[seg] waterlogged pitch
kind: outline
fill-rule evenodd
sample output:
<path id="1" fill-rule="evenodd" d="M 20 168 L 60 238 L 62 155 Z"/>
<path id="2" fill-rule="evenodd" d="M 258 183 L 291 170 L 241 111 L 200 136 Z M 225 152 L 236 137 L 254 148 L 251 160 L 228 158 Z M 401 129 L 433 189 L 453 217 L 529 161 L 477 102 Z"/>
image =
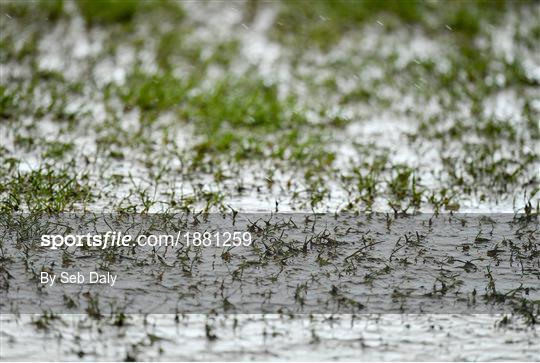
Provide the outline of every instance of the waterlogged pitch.
<path id="1" fill-rule="evenodd" d="M 0 5 L 0 261 L 0 360 L 465 360 L 535 360 L 540 354 L 538 341 L 540 258 L 538 234 L 540 115 L 540 3 L 533 1 L 272 1 L 204 2 L 108 0 L 56 0 L 4 1 Z"/>

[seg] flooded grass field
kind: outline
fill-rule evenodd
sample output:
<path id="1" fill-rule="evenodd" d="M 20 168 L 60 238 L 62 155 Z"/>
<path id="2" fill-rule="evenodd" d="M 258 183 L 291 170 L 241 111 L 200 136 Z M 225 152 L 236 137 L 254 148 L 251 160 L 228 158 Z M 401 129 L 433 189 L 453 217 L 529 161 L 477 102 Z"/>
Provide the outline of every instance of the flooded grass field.
<path id="1" fill-rule="evenodd" d="M 346 360 L 391 361 L 430 360 L 539 360 L 540 258 L 538 233 L 540 145 L 540 3 L 536 1 L 194 1 L 68 0 L 4 1 L 0 4 L 1 66 L 0 103 L 0 293 L 1 299 L 0 360 Z M 243 249 L 200 248 L 109 250 L 45 249 L 39 246 L 39 229 L 23 216 L 100 216 L 106 214 L 148 219 L 177 214 L 198 219 L 190 225 L 212 230 L 224 222 L 253 233 L 253 244 Z M 85 305 L 78 305 L 76 297 L 43 292 L 36 279 L 39 272 L 96 268 L 134 276 L 122 286 L 129 298 L 145 298 L 135 309 L 109 311 L 83 294 Z M 200 309 L 146 309 L 150 303 L 190 284 L 208 287 L 181 297 Z M 275 297 L 262 309 L 255 297 L 261 284 Z M 493 307 L 471 308 L 472 297 Z M 208 215 L 222 222 L 209 223 Z"/>

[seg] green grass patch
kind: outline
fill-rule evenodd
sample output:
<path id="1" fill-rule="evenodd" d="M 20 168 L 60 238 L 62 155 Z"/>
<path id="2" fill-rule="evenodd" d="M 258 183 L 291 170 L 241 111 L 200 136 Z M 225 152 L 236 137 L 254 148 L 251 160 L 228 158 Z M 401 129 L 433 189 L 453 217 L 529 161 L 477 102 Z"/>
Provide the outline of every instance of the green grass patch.
<path id="1" fill-rule="evenodd" d="M 61 212 L 67 210 L 71 210 L 76 203 L 84 203 L 90 200 L 92 196 L 90 187 L 87 183 L 86 174 L 74 174 L 72 168 L 67 166 L 63 167 L 57 167 L 50 164 L 44 164 L 37 169 L 27 172 L 23 172 L 15 171 L 13 175 L 2 182 L 0 188 L 0 207 L 2 212 L 14 212 L 27 210 L 34 212 Z"/>
<path id="2" fill-rule="evenodd" d="M 27 1 L 5 0 L 0 3 L 0 9 L 3 13 L 2 16 L 7 16 L 16 21 L 20 21 L 25 23 L 30 22 L 54 22 L 60 19 L 64 14 L 64 0 L 35 0 Z"/>
<path id="3" fill-rule="evenodd" d="M 185 100 L 187 93 L 191 87 L 188 80 L 182 80 L 168 73 L 151 75 L 137 69 L 126 79 L 126 84 L 117 90 L 122 101 L 127 108 L 139 107 L 142 111 L 155 111 L 159 112 L 167 110 L 179 105 Z"/>
<path id="4" fill-rule="evenodd" d="M 238 79 L 227 78 L 215 83 L 211 89 L 200 93 L 190 98 L 188 105 L 183 114 L 189 120 L 197 124 L 201 132 L 210 135 L 223 131 L 242 130 L 249 130 L 253 132 L 267 132 L 276 131 L 288 127 L 297 127 L 305 121 L 301 113 L 296 112 L 296 101 L 294 97 L 279 97 L 277 84 L 268 84 L 259 79 L 242 78 Z"/>
<path id="5" fill-rule="evenodd" d="M 501 0 L 451 1 L 438 1 L 434 2 L 419 0 L 387 0 L 383 1 L 369 0 L 338 0 L 334 1 L 318 0 L 310 1 L 309 7 L 304 0 L 285 1 L 274 27 L 275 36 L 289 44 L 300 45 L 304 48 L 311 45 L 327 48 L 336 43 L 347 32 L 358 29 L 368 22 L 381 21 L 388 30 L 397 30 L 401 27 L 409 25 L 417 26 L 431 32 L 435 31 L 440 33 L 447 32 L 447 27 L 451 28 L 454 33 L 461 37 L 474 37 L 483 30 L 485 24 L 497 22 L 509 7 L 527 4 L 527 2 L 513 2 Z"/>
<path id="6" fill-rule="evenodd" d="M 168 19 L 177 21 L 182 20 L 185 14 L 179 3 L 174 1 L 160 0 L 145 1 L 131 0 L 80 0 L 76 2 L 82 15 L 89 26 L 102 25 L 112 25 L 116 24 L 131 25 L 136 18 L 141 18 L 142 21 L 147 16 L 158 15 Z"/>

